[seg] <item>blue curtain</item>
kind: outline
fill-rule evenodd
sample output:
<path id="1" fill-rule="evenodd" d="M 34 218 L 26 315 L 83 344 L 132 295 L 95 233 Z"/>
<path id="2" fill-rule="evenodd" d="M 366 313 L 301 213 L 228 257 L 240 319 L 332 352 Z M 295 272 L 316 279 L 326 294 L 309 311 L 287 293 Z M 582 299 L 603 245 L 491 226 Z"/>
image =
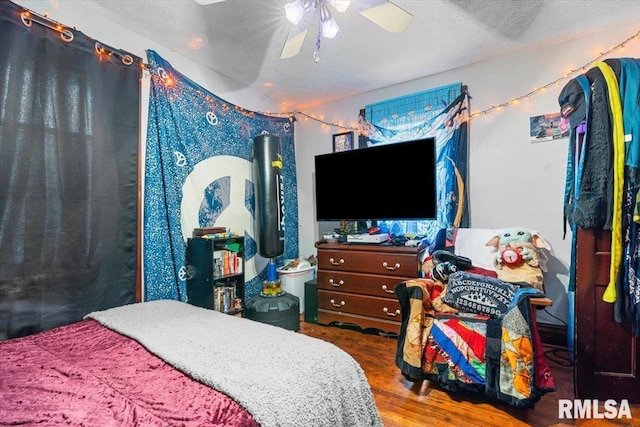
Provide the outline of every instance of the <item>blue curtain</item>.
<path id="1" fill-rule="evenodd" d="M 281 139 L 283 162 L 283 178 L 285 213 L 285 252 L 280 259 L 298 258 L 298 213 L 293 124 L 288 118 L 272 117 L 243 109 L 216 96 L 178 72 L 155 52 L 149 49 L 148 53 L 151 82 L 148 133 L 147 137 L 144 206 L 144 254 L 145 300 L 170 299 L 186 301 L 186 278 L 185 257 L 186 239 L 191 236 L 194 228 L 220 226 L 245 237 L 245 296 L 247 301 L 261 291 L 268 261 L 257 254 L 257 246 L 254 236 L 254 191 L 252 179 L 252 157 L 253 137 L 267 132 Z"/>
<path id="2" fill-rule="evenodd" d="M 438 187 L 436 192 L 438 205 L 437 219 L 424 221 L 380 221 L 392 234 L 414 234 L 424 236 L 430 241 L 434 240 L 438 231 L 444 228 L 468 227 L 468 215 L 466 190 L 467 172 L 469 112 L 467 91 L 460 83 L 455 84 L 394 99 L 366 106 L 363 127 L 367 146 L 413 140 L 433 136 L 436 140 L 436 172 Z M 421 163 L 417 160 L 409 167 L 421 167 Z"/>

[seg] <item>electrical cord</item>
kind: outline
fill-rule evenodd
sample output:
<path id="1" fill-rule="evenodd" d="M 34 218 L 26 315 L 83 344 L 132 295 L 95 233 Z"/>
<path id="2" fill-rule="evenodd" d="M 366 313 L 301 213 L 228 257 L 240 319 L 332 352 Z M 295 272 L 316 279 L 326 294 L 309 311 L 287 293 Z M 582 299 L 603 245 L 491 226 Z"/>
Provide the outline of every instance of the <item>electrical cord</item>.
<path id="1" fill-rule="evenodd" d="M 544 352 L 545 356 L 550 360 L 562 366 L 568 367 L 573 366 L 573 362 L 569 356 L 568 350 L 564 348 L 554 348 Z M 551 317 L 559 321 L 565 326 L 568 324 L 562 319 L 550 313 L 547 309 L 549 307 L 544 307 L 543 310 Z M 566 353 L 566 356 L 561 354 L 559 353 Z"/>
<path id="2" fill-rule="evenodd" d="M 553 348 L 555 349 L 546 350 L 544 353 L 545 357 L 555 363 L 561 366 L 568 367 L 574 366 L 570 358 L 566 349 L 562 348 Z M 562 354 L 560 353 L 566 353 L 566 356 Z"/>
<path id="3" fill-rule="evenodd" d="M 550 313 L 547 309 L 549 307 L 544 307 L 543 310 L 548 315 L 551 317 L 552 317 L 560 322 L 565 326 L 567 326 L 567 324 L 565 321 L 558 317 Z"/>

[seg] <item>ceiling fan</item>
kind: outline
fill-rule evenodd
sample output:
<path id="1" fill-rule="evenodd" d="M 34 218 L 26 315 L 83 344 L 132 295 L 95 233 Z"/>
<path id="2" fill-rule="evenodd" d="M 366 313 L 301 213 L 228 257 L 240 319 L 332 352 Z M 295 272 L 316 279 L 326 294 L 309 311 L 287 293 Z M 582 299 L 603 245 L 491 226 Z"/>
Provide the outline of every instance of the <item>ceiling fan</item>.
<path id="1" fill-rule="evenodd" d="M 318 25 L 314 58 L 318 63 L 321 37 L 332 38 L 338 33 L 339 28 L 330 11 L 345 12 L 350 6 L 366 18 L 387 31 L 392 33 L 401 32 L 409 26 L 413 19 L 411 14 L 388 0 L 356 0 L 352 1 L 338 0 L 292 0 L 285 5 L 285 13 L 289 21 L 293 24 L 281 53 L 280 59 L 291 58 L 299 53 L 311 23 L 318 10 Z M 193 0 L 202 5 L 212 4 L 227 0 Z"/>

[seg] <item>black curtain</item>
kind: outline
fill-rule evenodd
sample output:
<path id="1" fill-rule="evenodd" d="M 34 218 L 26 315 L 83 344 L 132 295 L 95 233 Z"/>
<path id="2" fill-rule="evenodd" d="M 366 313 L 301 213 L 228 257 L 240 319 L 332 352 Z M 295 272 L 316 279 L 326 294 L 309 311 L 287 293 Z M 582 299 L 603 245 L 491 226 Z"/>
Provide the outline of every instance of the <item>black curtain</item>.
<path id="1" fill-rule="evenodd" d="M 23 8 L 9 1 L 0 0 L 0 339 L 22 336 L 80 320 L 88 312 L 134 302 L 136 297 L 139 110 L 141 58 L 131 56 L 123 61 L 124 52 L 108 48 L 78 31 L 68 29 L 66 35 L 29 19 L 21 20 Z"/>

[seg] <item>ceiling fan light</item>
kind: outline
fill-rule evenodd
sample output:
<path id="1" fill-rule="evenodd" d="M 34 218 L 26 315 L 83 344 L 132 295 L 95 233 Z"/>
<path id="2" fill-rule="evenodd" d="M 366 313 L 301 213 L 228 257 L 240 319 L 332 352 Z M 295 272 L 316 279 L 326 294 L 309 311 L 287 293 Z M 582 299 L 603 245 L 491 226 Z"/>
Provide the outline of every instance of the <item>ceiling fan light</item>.
<path id="1" fill-rule="evenodd" d="M 337 11 L 341 13 L 346 11 L 348 8 L 350 4 L 350 0 L 330 0 L 330 2 L 333 7 Z"/>
<path id="2" fill-rule="evenodd" d="M 296 0 L 286 4 L 285 7 L 285 14 L 288 20 L 295 25 L 299 23 L 305 12 L 304 4 L 302 0 Z"/>
<path id="3" fill-rule="evenodd" d="M 321 22 L 322 29 L 322 33 L 323 37 L 332 39 L 336 36 L 340 29 L 336 21 L 335 22 L 335 18 L 331 17 L 330 19 Z"/>

